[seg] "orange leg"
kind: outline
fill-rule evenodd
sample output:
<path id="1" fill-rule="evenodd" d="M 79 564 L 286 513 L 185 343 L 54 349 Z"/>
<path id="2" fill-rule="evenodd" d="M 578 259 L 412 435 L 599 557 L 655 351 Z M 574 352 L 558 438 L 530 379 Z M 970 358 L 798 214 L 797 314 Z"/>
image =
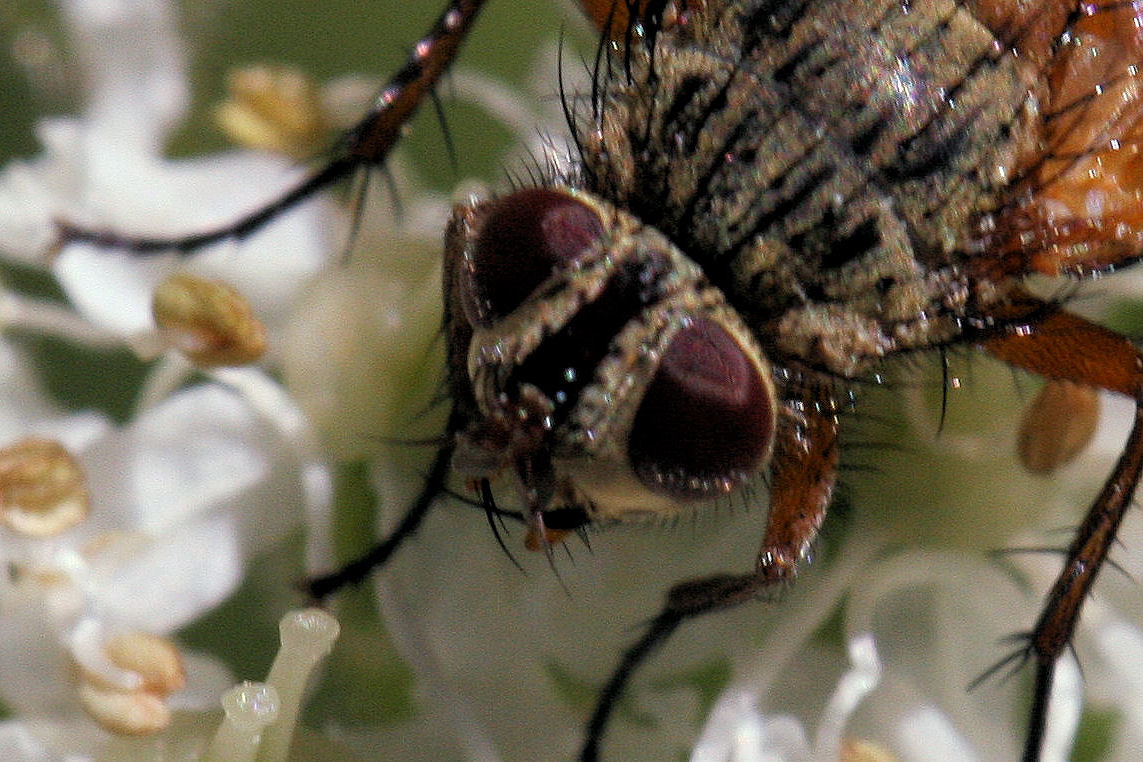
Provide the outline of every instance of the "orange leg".
<path id="1" fill-rule="evenodd" d="M 1124 394 L 1136 400 L 1135 421 L 1121 457 L 1077 530 L 1063 568 L 1046 599 L 1043 610 L 1032 631 L 1025 654 L 1037 661 L 1035 692 L 1024 754 L 1025 762 L 1034 762 L 1039 758 L 1055 664 L 1073 636 L 1085 599 L 1102 567 L 1143 472 L 1143 354 L 1126 338 L 1084 319 L 1032 299 L 1024 299 L 1015 309 L 1016 314 L 1002 316 L 1008 328 L 1003 335 L 982 339 L 981 347 L 1005 362 L 1050 378 L 1063 379 Z M 1026 309 L 1029 319 L 1026 325 L 1020 322 L 1020 310 Z"/>
<path id="2" fill-rule="evenodd" d="M 717 575 L 680 583 L 669 591 L 663 608 L 648 626 L 642 638 L 628 649 L 602 691 L 588 725 L 580 760 L 598 760 L 600 743 L 616 703 L 633 673 L 683 622 L 709 612 L 734 606 L 753 599 L 772 585 L 792 579 L 817 534 L 828 509 L 836 479 L 839 455 L 837 406 L 831 385 L 805 382 L 793 389 L 786 397 L 771 467 L 770 513 L 754 572 L 740 575 Z"/>

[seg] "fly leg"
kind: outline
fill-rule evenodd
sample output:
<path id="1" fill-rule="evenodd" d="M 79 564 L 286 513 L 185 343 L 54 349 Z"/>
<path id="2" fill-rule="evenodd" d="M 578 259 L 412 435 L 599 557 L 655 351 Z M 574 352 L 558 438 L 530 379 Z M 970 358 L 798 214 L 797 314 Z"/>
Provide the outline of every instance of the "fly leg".
<path id="1" fill-rule="evenodd" d="M 342 588 L 360 583 L 375 569 L 385 564 L 393 553 L 418 529 L 435 501 L 445 490 L 455 444 L 451 438 L 439 448 L 418 496 L 397 525 L 385 538 L 377 542 L 363 554 L 334 571 L 324 575 L 305 580 L 304 589 L 313 600 L 319 602 Z"/>
<path id="2" fill-rule="evenodd" d="M 777 584 L 792 580 L 815 539 L 831 500 L 838 468 L 838 415 L 832 387 L 805 382 L 785 400 L 771 467 L 770 513 L 753 573 L 738 575 L 717 575 L 681 583 L 670 589 L 662 609 L 648 625 L 642 637 L 626 650 L 601 693 L 586 729 L 586 738 L 579 757 L 586 762 L 597 760 L 609 720 L 632 675 L 683 622 L 716 610 L 732 607 L 754 599 Z"/>
<path id="3" fill-rule="evenodd" d="M 183 237 L 161 238 L 134 237 L 113 232 L 84 229 L 60 220 L 57 224 L 63 243 L 85 242 L 108 248 L 124 248 L 141 255 L 175 251 L 188 253 L 221 240 L 245 238 L 288 209 L 305 200 L 320 190 L 347 177 L 359 168 L 383 164 L 398 141 L 402 130 L 451 65 L 486 0 L 450 0 L 428 33 L 416 44 L 408 61 L 388 82 L 369 111 L 360 122 L 343 135 L 330 162 L 280 197 L 225 227 Z"/>
<path id="4" fill-rule="evenodd" d="M 1087 512 L 1066 555 L 1064 566 L 1047 596 L 1041 614 L 1030 635 L 1024 655 L 1036 661 L 1034 695 L 1023 758 L 1027 762 L 1036 762 L 1040 757 L 1055 666 L 1072 639 L 1086 598 L 1114 543 L 1119 526 L 1132 501 L 1143 470 L 1143 354 L 1123 336 L 1050 305 L 1028 299 L 1016 307 L 1037 318 L 1024 323 L 1005 314 L 1004 319 L 1008 329 L 1003 335 L 980 341 L 981 347 L 1003 361 L 1049 378 L 1062 379 L 1122 394 L 1136 400 L 1133 426 L 1119 460 Z"/>

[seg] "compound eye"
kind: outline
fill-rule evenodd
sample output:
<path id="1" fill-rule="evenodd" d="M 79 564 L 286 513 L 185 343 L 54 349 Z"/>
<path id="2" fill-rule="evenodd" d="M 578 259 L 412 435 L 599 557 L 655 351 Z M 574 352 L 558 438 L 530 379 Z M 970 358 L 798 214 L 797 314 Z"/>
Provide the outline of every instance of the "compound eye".
<path id="1" fill-rule="evenodd" d="M 712 320 L 700 317 L 679 331 L 671 341 L 636 413 L 628 444 L 628 455 L 637 476 L 646 486 L 682 497 L 698 497 L 731 489 L 754 474 L 768 458 L 775 431 L 775 395 L 772 382 L 761 365 L 724 327 Z"/>
<path id="2" fill-rule="evenodd" d="M 531 293 L 559 267 L 573 260 L 603 236 L 603 224 L 596 212 L 572 196 L 551 188 L 533 188 L 519 191 L 488 203 L 479 233 L 461 265 L 461 292 L 466 315 L 473 324 L 486 324 L 510 313 L 526 300 Z"/>

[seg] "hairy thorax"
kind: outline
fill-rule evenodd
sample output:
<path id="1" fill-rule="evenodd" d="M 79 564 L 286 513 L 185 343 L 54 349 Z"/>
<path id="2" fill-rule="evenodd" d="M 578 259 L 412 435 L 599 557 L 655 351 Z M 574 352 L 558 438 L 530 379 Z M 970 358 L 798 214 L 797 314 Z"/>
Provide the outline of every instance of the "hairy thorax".
<path id="1" fill-rule="evenodd" d="M 888 353 L 950 343 L 979 304 L 1003 294 L 1006 284 L 988 283 L 989 293 L 973 292 L 966 269 L 991 212 L 1001 205 L 1019 167 L 1038 142 L 1037 94 L 1028 68 L 960 5 L 949 0 L 801 2 L 734 2 L 723 12 L 695 14 L 661 30 L 652 54 L 631 45 L 624 70 L 601 76 L 590 124 L 580 126 L 588 188 L 663 232 L 723 290 L 774 362 L 797 362 L 845 376 L 859 375 Z"/>

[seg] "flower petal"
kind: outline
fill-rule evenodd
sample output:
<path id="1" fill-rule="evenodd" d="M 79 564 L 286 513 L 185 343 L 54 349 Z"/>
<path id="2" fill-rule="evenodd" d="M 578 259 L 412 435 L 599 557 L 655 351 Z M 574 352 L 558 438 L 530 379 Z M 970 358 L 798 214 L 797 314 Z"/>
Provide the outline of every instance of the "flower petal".
<path id="1" fill-rule="evenodd" d="M 181 47 L 177 39 L 170 4 L 161 0 L 72 0 L 60 5 L 69 26 L 73 53 L 78 56 L 89 79 L 88 118 L 97 133 L 111 136 L 125 148 L 133 146 L 137 152 L 157 154 L 164 134 L 183 116 L 188 98 Z"/>
<path id="2" fill-rule="evenodd" d="M 105 619 L 122 627 L 132 627 L 149 632 L 167 634 L 188 623 L 217 605 L 235 590 L 242 578 L 243 560 L 235 522 L 226 516 L 218 516 L 181 527 L 177 534 L 163 535 L 139 547 L 128 540 L 105 547 L 92 561 L 92 574 L 86 581 L 87 605 Z"/>

